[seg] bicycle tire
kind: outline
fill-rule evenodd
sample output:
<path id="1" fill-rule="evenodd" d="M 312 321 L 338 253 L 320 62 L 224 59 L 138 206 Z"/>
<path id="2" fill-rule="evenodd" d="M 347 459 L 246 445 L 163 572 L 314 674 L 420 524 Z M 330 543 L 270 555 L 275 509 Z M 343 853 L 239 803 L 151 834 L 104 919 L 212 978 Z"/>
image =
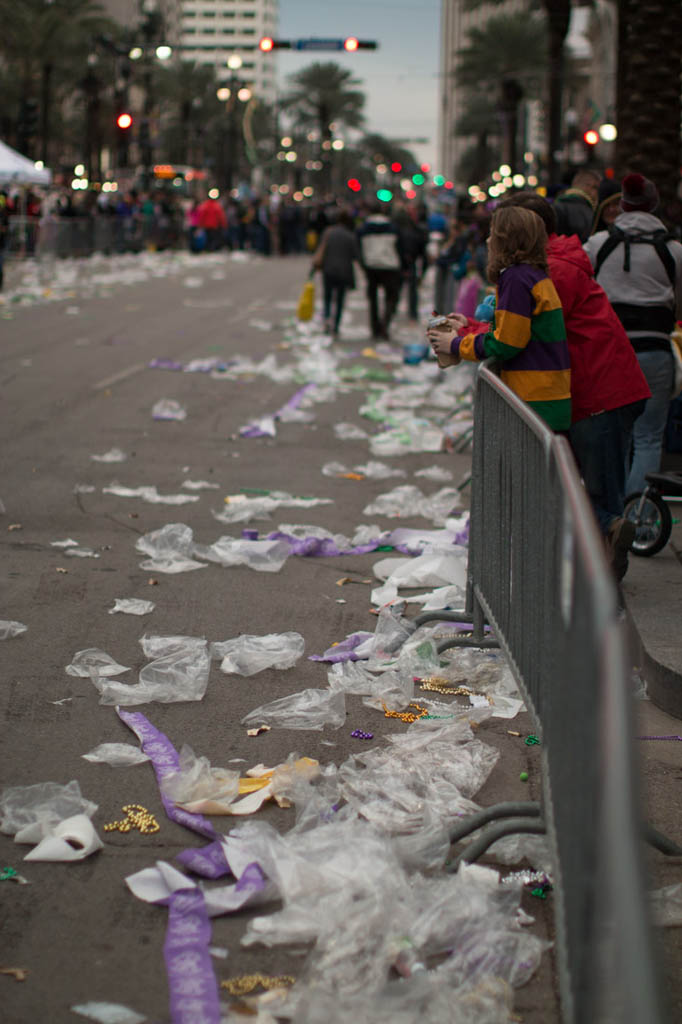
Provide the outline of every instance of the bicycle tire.
<path id="1" fill-rule="evenodd" d="M 634 522 L 636 526 L 636 535 L 631 550 L 633 554 L 642 557 L 650 557 L 656 554 L 664 548 L 670 538 L 672 530 L 672 517 L 669 508 L 663 498 L 657 491 L 649 490 L 641 514 L 637 514 L 643 492 L 632 494 L 625 499 L 624 516 Z"/>

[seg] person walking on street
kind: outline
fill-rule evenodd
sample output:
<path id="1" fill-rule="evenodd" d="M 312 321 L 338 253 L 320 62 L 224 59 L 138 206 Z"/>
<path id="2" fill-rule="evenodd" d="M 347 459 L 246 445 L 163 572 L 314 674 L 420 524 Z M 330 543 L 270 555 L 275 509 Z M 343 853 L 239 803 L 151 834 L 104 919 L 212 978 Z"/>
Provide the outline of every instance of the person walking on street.
<path id="1" fill-rule="evenodd" d="M 555 431 L 568 431 L 571 421 L 570 359 L 560 300 L 547 271 L 546 233 L 543 221 L 535 212 L 518 207 L 497 208 L 492 218 L 488 250 L 487 277 L 496 287 L 495 323 L 486 330 L 473 331 L 461 337 L 457 331 L 467 326 L 467 319 L 458 313 L 450 316 L 455 332 L 434 328 L 427 329 L 427 336 L 437 356 L 479 361 L 493 356 L 502 362 L 501 379 Z"/>
<path id="2" fill-rule="evenodd" d="M 403 263 L 400 236 L 396 226 L 383 211 L 383 206 L 377 202 L 371 209 L 370 213 L 358 232 L 360 248 L 361 263 L 366 274 L 369 305 L 371 334 L 373 339 L 389 339 L 389 328 L 398 304 L 402 282 Z M 383 313 L 379 307 L 379 290 L 383 291 Z"/>
<path id="3" fill-rule="evenodd" d="M 199 206 L 198 215 L 199 227 L 206 232 L 206 248 L 208 252 L 216 251 L 222 247 L 223 235 L 227 227 L 227 221 L 223 207 L 216 198 L 207 196 Z"/>
<path id="4" fill-rule="evenodd" d="M 313 267 L 322 271 L 323 279 L 323 302 L 325 330 L 338 337 L 346 292 L 355 287 L 354 262 L 360 259 L 359 249 L 352 216 L 348 211 L 342 211 L 335 223 L 325 228 L 313 260 Z M 332 304 L 334 304 L 334 312 L 332 318 Z"/>
<path id="5" fill-rule="evenodd" d="M 424 275 L 426 264 L 426 252 L 427 236 L 425 228 L 417 222 L 416 212 L 403 207 L 398 212 L 395 218 L 395 222 L 399 232 L 403 264 L 403 281 L 407 290 L 408 318 L 415 323 L 418 319 L 418 299 L 419 281 Z"/>
<path id="6" fill-rule="evenodd" d="M 664 224 L 654 213 L 660 200 L 655 184 L 640 174 L 630 174 L 622 180 L 620 205 L 622 210 L 609 231 L 597 232 L 583 246 L 595 271 L 595 277 L 603 287 L 630 340 L 651 392 L 643 413 L 635 422 L 633 431 L 632 462 L 626 482 L 626 494 L 644 491 L 646 474 L 659 471 L 663 439 L 674 378 L 674 367 L 670 336 L 682 311 L 682 244 L 669 238 Z"/>
<path id="7" fill-rule="evenodd" d="M 627 465 L 634 421 L 641 413 L 650 391 L 631 344 L 603 289 L 594 280 L 592 267 L 577 235 L 561 236 L 557 234 L 554 208 L 536 192 L 521 192 L 503 200 L 500 206 L 521 206 L 538 214 L 543 221 L 548 237 L 547 249 L 548 269 L 561 302 L 571 363 L 572 421 L 568 437 L 601 533 L 604 538 L 608 559 L 619 582 L 628 569 L 628 553 L 634 539 L 634 525 L 623 517 L 626 494 Z"/>

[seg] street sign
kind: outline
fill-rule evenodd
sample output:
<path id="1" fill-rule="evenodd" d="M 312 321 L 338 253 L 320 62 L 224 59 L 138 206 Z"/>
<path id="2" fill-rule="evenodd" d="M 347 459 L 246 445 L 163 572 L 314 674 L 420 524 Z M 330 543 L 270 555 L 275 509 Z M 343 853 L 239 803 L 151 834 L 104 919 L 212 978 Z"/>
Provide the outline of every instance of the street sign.
<path id="1" fill-rule="evenodd" d="M 294 40 L 291 47 L 298 50 L 342 50 L 344 47 L 344 39 L 328 39 L 311 38 L 307 39 L 302 39 Z"/>

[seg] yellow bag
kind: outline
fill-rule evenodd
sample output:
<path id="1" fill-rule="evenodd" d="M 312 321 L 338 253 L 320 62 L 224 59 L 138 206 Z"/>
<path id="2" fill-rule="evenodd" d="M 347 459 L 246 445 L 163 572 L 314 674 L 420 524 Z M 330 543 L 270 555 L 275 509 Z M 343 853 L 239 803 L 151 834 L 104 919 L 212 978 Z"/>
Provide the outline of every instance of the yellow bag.
<path id="1" fill-rule="evenodd" d="M 311 229 L 306 232 L 306 246 L 308 251 L 312 253 L 316 249 L 318 242 L 318 233 L 314 230 Z"/>
<path id="2" fill-rule="evenodd" d="M 297 310 L 297 316 L 300 321 L 308 321 L 312 319 L 314 311 L 315 295 L 315 288 L 313 280 L 307 280 L 304 286 L 299 299 Z"/>

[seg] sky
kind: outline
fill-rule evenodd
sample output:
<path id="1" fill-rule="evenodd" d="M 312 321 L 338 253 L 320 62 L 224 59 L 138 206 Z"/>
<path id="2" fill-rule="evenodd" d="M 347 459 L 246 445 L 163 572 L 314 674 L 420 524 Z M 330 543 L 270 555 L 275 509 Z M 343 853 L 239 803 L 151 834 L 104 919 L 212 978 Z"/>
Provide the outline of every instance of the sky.
<path id="1" fill-rule="evenodd" d="M 354 37 L 378 42 L 377 50 L 360 50 L 355 53 L 281 50 L 277 53 L 280 88 L 286 85 L 286 76 L 316 61 L 332 60 L 354 72 L 366 94 L 366 130 L 378 132 L 390 138 L 404 140 L 420 162 L 430 162 L 436 174 L 437 144 L 440 0 L 279 0 L 279 39 L 337 38 Z M 427 144 L 413 144 L 407 140 L 427 137 Z"/>

